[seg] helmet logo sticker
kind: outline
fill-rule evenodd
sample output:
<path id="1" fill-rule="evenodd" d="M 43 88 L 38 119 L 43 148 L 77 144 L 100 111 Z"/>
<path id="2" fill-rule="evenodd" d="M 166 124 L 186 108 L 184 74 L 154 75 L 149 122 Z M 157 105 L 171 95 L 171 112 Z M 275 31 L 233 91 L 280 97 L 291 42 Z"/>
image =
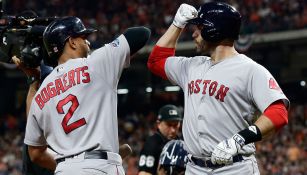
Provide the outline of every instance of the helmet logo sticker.
<path id="1" fill-rule="evenodd" d="M 178 115 L 177 111 L 175 110 L 169 110 L 169 115 Z"/>
<path id="2" fill-rule="evenodd" d="M 188 154 L 186 150 L 184 148 L 184 144 L 182 140 L 171 140 L 165 145 L 161 153 L 159 161 L 160 164 L 166 166 L 176 166 L 180 167 L 185 168 L 188 161 Z"/>

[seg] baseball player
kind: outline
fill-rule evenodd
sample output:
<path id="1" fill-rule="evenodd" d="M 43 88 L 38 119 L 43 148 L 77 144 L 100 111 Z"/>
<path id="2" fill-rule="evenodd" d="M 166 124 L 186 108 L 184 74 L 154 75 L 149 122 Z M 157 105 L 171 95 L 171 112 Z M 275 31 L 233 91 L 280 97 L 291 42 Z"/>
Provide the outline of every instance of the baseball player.
<path id="1" fill-rule="evenodd" d="M 15 56 L 11 59 L 17 66 L 20 69 L 27 75 L 27 82 L 29 86 L 29 88 L 26 101 L 26 114 L 28 114 L 32 101 L 38 89 L 41 82 L 52 72 L 53 68 L 42 63 L 39 68 L 30 68 L 25 65 L 24 64 L 20 59 Z M 23 174 L 28 175 L 52 175 L 55 173 L 50 170 L 42 167 L 32 162 L 30 158 L 27 149 L 28 151 L 28 147 L 25 143 L 23 146 L 22 153 L 22 158 L 23 166 L 22 170 Z M 127 158 L 132 152 L 131 148 L 128 144 L 124 144 L 119 147 L 119 153 L 122 159 Z M 51 149 L 47 149 L 47 151 L 54 155 L 54 153 Z M 32 56 L 36 56 L 28 54 L 27 57 Z"/>
<path id="2" fill-rule="evenodd" d="M 186 174 L 214 174 L 233 175 L 242 174 L 260 174 L 255 157 L 255 142 L 259 141 L 278 130 L 288 123 L 288 113 L 289 101 L 269 71 L 245 55 L 238 53 L 234 47 L 234 41 L 238 39 L 241 22 L 241 15 L 235 8 L 227 4 L 218 2 L 210 2 L 202 5 L 198 11 L 190 5 L 182 4 L 177 11 L 172 24 L 156 44 L 151 53 L 147 64 L 150 70 L 157 75 L 179 85 L 184 90 L 184 104 L 183 136 L 190 160 L 186 168 Z M 177 41 L 182 31 L 187 23 L 195 24 L 195 30 L 192 35 L 198 51 L 202 54 L 207 54 L 211 57 L 204 56 L 186 57 L 174 55 Z M 260 116 L 256 117 L 257 111 L 260 111 Z"/>
<path id="3" fill-rule="evenodd" d="M 45 47 L 52 63 L 55 67 L 51 73 L 45 78 L 33 99 L 28 117 L 24 142 L 28 145 L 28 151 L 32 161 L 59 174 L 67 175 L 76 174 L 125 174 L 122 165 L 122 160 L 119 154 L 117 119 L 117 85 L 123 69 L 129 66 L 131 56 L 145 45 L 150 36 L 150 30 L 144 27 L 139 27 L 129 28 L 121 35 L 112 42 L 96 50 L 89 56 L 89 43 L 85 38 L 96 30 L 85 28 L 81 20 L 76 17 L 66 17 L 50 23 L 44 32 L 43 38 Z M 47 152 L 47 145 L 57 153 L 55 157 Z"/>
<path id="4" fill-rule="evenodd" d="M 140 153 L 139 166 L 139 175 L 153 175 L 157 174 L 157 171 L 159 160 L 160 155 L 164 146 L 168 141 L 172 139 L 176 139 L 178 134 L 182 119 L 181 115 L 177 107 L 173 105 L 165 105 L 159 109 L 157 121 L 157 127 L 158 129 L 152 136 L 148 137 Z"/>
<path id="5" fill-rule="evenodd" d="M 17 66 L 20 69 L 27 75 L 27 82 L 29 86 L 29 88 L 26 101 L 26 114 L 28 114 L 33 99 L 38 89 L 41 82 L 52 72 L 53 68 L 42 63 L 39 68 L 30 68 L 25 65 L 20 59 L 15 56 L 11 59 Z M 29 156 L 28 150 L 28 146 L 24 143 L 22 152 L 23 166 L 22 170 L 23 174 L 28 175 L 52 175 L 55 173 L 50 170 L 42 167 L 32 162 Z M 119 155 L 120 155 L 122 159 L 127 158 L 132 152 L 131 148 L 128 144 L 124 144 L 119 147 Z M 47 151 L 54 155 L 55 154 L 51 149 L 47 148 Z M 28 54 L 27 57 L 31 57 L 30 56 L 34 57 L 37 55 L 32 55 Z"/>

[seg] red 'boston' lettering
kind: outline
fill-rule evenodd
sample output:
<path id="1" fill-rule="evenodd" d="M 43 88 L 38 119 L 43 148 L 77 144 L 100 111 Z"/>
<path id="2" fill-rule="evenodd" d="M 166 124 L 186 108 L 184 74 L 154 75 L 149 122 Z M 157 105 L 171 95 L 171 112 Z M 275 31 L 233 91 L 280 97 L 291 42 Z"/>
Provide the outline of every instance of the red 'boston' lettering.
<path id="1" fill-rule="evenodd" d="M 218 84 L 215 80 L 214 82 L 211 83 L 209 89 L 209 94 L 210 96 L 214 95 L 215 92 Z"/>
<path id="2" fill-rule="evenodd" d="M 196 79 L 198 80 L 193 80 L 188 83 L 188 93 L 189 95 L 194 94 L 196 95 L 197 94 L 201 91 L 202 91 L 202 95 L 206 95 L 207 93 L 211 96 L 214 96 L 215 98 L 216 99 L 222 101 L 220 102 L 224 102 L 224 99 L 230 89 L 231 88 L 224 86 L 226 85 L 218 85 L 220 84 L 216 81 L 208 80 Z M 203 86 L 201 87 L 200 85 L 202 82 Z"/>
<path id="3" fill-rule="evenodd" d="M 193 93 L 194 85 L 194 81 L 190 81 L 192 82 L 188 83 L 188 91 L 190 95 Z"/>
<path id="4" fill-rule="evenodd" d="M 221 85 L 218 91 L 217 92 L 216 96 L 215 97 L 215 98 L 221 100 L 219 101 L 224 102 L 224 96 L 225 98 L 227 91 L 228 93 L 229 88 L 224 86 L 225 85 Z"/>
<path id="5" fill-rule="evenodd" d="M 203 85 L 203 90 L 202 94 L 206 94 L 207 85 L 210 84 L 211 80 L 205 80 L 203 81 L 204 87 Z"/>
<path id="6" fill-rule="evenodd" d="M 200 89 L 199 84 L 200 84 L 202 80 L 201 79 L 197 79 L 195 82 L 194 87 L 195 85 L 194 92 L 195 93 L 199 93 L 200 91 Z"/>

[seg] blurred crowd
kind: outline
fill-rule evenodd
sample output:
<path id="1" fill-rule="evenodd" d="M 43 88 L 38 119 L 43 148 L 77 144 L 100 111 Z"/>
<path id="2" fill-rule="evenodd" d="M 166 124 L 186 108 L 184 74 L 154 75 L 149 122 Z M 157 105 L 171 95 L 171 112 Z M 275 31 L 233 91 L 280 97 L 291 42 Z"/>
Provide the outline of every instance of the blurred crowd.
<path id="1" fill-rule="evenodd" d="M 256 156 L 260 166 L 261 175 L 307 175 L 307 104 L 301 105 L 292 104 L 289 113 L 289 122 L 287 126 L 277 133 L 277 135 L 275 138 L 264 141 L 259 142 L 256 144 L 257 150 Z"/>
<path id="2" fill-rule="evenodd" d="M 151 43 L 155 43 L 158 38 L 163 34 L 172 21 L 178 7 L 184 2 L 192 5 L 198 8 L 200 4 L 211 0 L 190 0 L 186 1 L 182 0 L 173 1 L 167 0 L 160 1 L 152 0 L 131 0 L 127 1 L 119 0 L 106 1 L 96 0 L 89 1 L 81 0 L 77 1 L 69 0 L 62 1 L 58 0 L 43 1 L 37 0 L 10 0 L 5 5 L 5 13 L 10 14 L 17 14 L 22 11 L 31 9 L 36 12 L 40 16 L 69 16 L 73 15 L 81 18 L 87 26 L 93 26 L 100 31 L 90 37 L 94 48 L 98 47 L 102 44 L 111 41 L 116 35 L 121 33 L 128 27 L 143 25 L 149 27 L 152 31 Z M 272 1 L 266 0 L 228 0 L 227 2 L 234 6 L 241 12 L 243 19 L 242 34 L 259 33 L 307 28 L 307 0 L 276 0 Z M 183 40 L 192 40 L 191 32 L 185 32 L 180 39 Z M 187 30 L 191 30 L 192 27 L 187 27 Z"/>
<path id="3" fill-rule="evenodd" d="M 257 150 L 256 156 L 259 163 L 259 167 L 262 175 L 306 175 L 307 169 L 307 104 L 303 105 L 292 104 L 289 114 L 289 124 L 278 133 L 276 137 L 268 140 L 259 142 L 256 144 Z M 124 116 L 119 116 L 119 138 L 121 144 L 127 143 L 133 148 L 133 154 L 124 160 L 124 165 L 127 175 L 136 175 L 138 170 L 138 156 L 146 138 L 155 131 L 156 111 L 150 111 L 145 113 L 139 113 L 135 112 Z M 17 114 L 17 116 L 10 115 L 0 116 L 1 121 L 0 152 L 0 175 L 20 175 L 22 165 L 21 154 L 24 132 L 24 114 Z"/>

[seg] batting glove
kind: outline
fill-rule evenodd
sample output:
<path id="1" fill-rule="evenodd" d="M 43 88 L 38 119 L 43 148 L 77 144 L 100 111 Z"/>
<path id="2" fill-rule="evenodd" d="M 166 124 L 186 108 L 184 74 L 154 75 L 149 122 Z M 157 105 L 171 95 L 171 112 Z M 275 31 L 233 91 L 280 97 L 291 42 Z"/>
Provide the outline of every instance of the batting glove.
<path id="1" fill-rule="evenodd" d="M 177 11 L 177 12 L 173 21 L 173 24 L 177 27 L 182 28 L 186 27 L 185 26 L 188 22 L 188 20 L 196 18 L 198 13 L 196 9 L 192 6 L 187 4 L 181 4 Z"/>
<path id="2" fill-rule="evenodd" d="M 226 164 L 224 165 L 232 164 L 233 162 L 233 156 L 237 155 L 238 154 L 238 150 L 242 147 L 241 146 L 238 142 L 235 141 L 234 137 L 236 137 L 237 134 L 235 134 L 235 135 L 229 139 L 223 141 L 218 144 L 214 150 L 211 156 L 211 162 L 214 164 Z"/>

